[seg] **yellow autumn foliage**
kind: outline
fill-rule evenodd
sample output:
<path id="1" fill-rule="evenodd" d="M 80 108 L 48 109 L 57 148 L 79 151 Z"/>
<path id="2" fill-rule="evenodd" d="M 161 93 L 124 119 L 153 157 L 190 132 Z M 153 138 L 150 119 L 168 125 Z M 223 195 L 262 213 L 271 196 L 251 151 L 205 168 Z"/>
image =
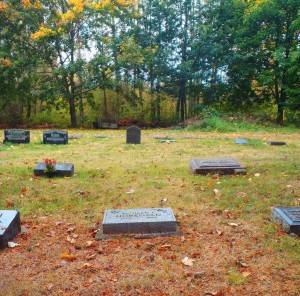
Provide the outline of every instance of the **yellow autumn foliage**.
<path id="1" fill-rule="evenodd" d="M 46 28 L 42 25 L 39 30 L 39 31 L 36 32 L 31 34 L 31 38 L 35 40 L 55 34 L 55 33 L 52 29 Z"/>
<path id="2" fill-rule="evenodd" d="M 12 62 L 9 58 L 0 58 L 0 66 L 7 67 L 7 68 L 12 66 L 13 63 Z"/>
<path id="3" fill-rule="evenodd" d="M 0 10 L 4 10 L 8 8 L 9 6 L 6 2 L 2 1 L 0 1 Z"/>

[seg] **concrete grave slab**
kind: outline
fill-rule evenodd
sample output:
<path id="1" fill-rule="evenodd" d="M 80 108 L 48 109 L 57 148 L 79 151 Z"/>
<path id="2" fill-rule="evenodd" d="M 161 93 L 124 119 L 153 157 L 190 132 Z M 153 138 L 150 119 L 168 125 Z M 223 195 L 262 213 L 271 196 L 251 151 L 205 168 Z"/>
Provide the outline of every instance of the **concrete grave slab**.
<path id="1" fill-rule="evenodd" d="M 192 159 L 190 162 L 190 169 L 191 173 L 196 174 L 202 174 L 204 175 L 209 173 L 230 174 L 245 174 L 247 169 L 243 166 L 236 160 L 232 158 L 208 158 L 206 159 Z"/>
<path id="2" fill-rule="evenodd" d="M 286 144 L 286 142 L 280 141 L 271 141 L 267 142 L 268 145 L 277 146 L 287 145 Z"/>
<path id="3" fill-rule="evenodd" d="M 285 232 L 290 233 L 294 233 L 298 235 L 300 235 L 300 207 L 276 207 L 272 209 L 271 220 L 274 221 L 280 222 Z"/>
<path id="4" fill-rule="evenodd" d="M 243 145 L 248 144 L 248 140 L 246 139 L 236 139 L 233 141 L 237 144 Z"/>
<path id="5" fill-rule="evenodd" d="M 107 210 L 105 211 L 103 221 L 101 227 L 96 236 L 96 239 L 100 239 L 122 237 L 149 237 L 160 236 L 179 235 L 182 233 L 176 230 L 177 222 L 171 208 L 139 208 L 141 209 Z"/>
<path id="6" fill-rule="evenodd" d="M 72 136 L 68 136 L 68 140 L 79 139 L 80 139 L 84 136 L 80 135 L 70 135 Z"/>
<path id="7" fill-rule="evenodd" d="M 20 219 L 20 215 L 18 211 L 14 210 L 0 210 L 0 249 L 4 249 L 7 245 L 8 242 L 13 240 L 17 234 L 17 233 L 21 231 Z"/>
<path id="8" fill-rule="evenodd" d="M 74 173 L 74 165 L 70 163 L 56 163 L 55 166 L 55 172 L 52 174 L 55 176 L 63 177 L 67 176 L 68 177 L 73 175 Z M 39 162 L 34 169 L 34 175 L 37 176 L 46 176 L 45 169 L 46 171 L 46 166 L 44 162 Z"/>

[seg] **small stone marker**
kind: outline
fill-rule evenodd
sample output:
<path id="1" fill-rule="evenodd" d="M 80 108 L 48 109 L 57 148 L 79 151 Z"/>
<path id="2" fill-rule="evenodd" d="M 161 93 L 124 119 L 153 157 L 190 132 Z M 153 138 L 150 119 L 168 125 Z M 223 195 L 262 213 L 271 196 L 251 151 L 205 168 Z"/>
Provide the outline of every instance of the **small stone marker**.
<path id="1" fill-rule="evenodd" d="M 176 230 L 177 222 L 171 208 L 142 208 L 140 209 L 112 210 L 106 210 L 104 214 L 102 225 L 102 229 L 99 230 L 96 236 L 96 239 L 101 239 L 119 237 L 144 237 L 142 238 L 158 236 L 180 235 L 182 233 Z"/>
<path id="2" fill-rule="evenodd" d="M 46 144 L 67 144 L 68 142 L 68 132 L 64 131 L 60 131 L 53 130 L 49 131 L 44 131 L 43 134 L 43 143 Z"/>
<path id="3" fill-rule="evenodd" d="M 271 220 L 274 221 L 279 221 L 282 225 L 283 229 L 288 233 L 294 233 L 298 235 L 300 234 L 300 207 L 296 207 L 278 208 L 276 207 L 272 209 Z"/>
<path id="4" fill-rule="evenodd" d="M 17 234 L 17 233 L 21 231 L 20 218 L 19 212 L 15 210 L 0 210 L 0 249 L 4 249 L 7 245 L 8 242 L 13 240 Z"/>
<path id="5" fill-rule="evenodd" d="M 154 135 L 153 138 L 156 139 L 169 139 L 168 135 Z"/>
<path id="6" fill-rule="evenodd" d="M 68 177 L 73 175 L 74 173 L 74 165 L 70 163 L 56 163 L 55 166 L 55 172 L 53 172 L 53 175 L 56 176 L 63 177 L 68 176 Z M 34 169 L 34 175 L 37 176 L 46 176 L 47 174 L 45 173 L 46 167 L 45 163 L 43 162 L 39 162 Z"/>
<path id="7" fill-rule="evenodd" d="M 210 173 L 229 174 L 245 174 L 247 169 L 243 166 L 236 160 L 232 158 L 209 158 L 207 159 L 192 159 L 190 162 L 190 169 L 191 173 L 196 174 L 206 174 Z"/>
<path id="8" fill-rule="evenodd" d="M 171 143 L 176 142 L 176 140 L 160 140 L 160 143 Z"/>
<path id="9" fill-rule="evenodd" d="M 77 139 L 81 139 L 82 137 L 82 135 L 76 136 L 78 135 L 73 135 L 75 136 L 68 136 L 68 140 Z"/>
<path id="10" fill-rule="evenodd" d="M 13 143 L 19 144 L 24 143 L 30 143 L 30 131 L 26 130 L 15 129 L 11 130 L 4 130 L 4 143 L 8 142 Z"/>
<path id="11" fill-rule="evenodd" d="M 132 127 L 127 128 L 126 133 L 126 143 L 129 144 L 140 144 L 141 142 L 141 129 L 139 127 L 135 126 L 130 126 Z"/>
<path id="12" fill-rule="evenodd" d="M 267 142 L 268 145 L 272 145 L 273 147 L 273 145 L 278 146 L 286 145 L 286 142 L 278 141 L 271 141 Z"/>
<path id="13" fill-rule="evenodd" d="M 103 139 L 109 138 L 107 136 L 103 135 L 98 135 L 94 137 L 98 138 Z"/>
<path id="14" fill-rule="evenodd" d="M 236 139 L 233 141 L 237 144 L 242 144 L 240 145 L 247 144 L 248 144 L 248 140 L 246 139 Z"/>

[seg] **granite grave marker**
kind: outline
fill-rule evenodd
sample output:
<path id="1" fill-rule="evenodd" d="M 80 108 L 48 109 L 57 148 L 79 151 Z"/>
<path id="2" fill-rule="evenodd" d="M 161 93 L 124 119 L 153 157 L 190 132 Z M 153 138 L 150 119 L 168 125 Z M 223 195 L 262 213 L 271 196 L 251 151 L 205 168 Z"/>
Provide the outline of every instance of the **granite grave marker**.
<path id="1" fill-rule="evenodd" d="M 67 144 L 68 142 L 68 132 L 64 131 L 51 130 L 49 131 L 44 131 L 43 134 L 43 143 L 46 144 Z"/>
<path id="2" fill-rule="evenodd" d="M 300 234 L 300 207 L 276 207 L 272 209 L 271 220 L 280 222 L 284 230 L 288 233 L 294 233 L 298 235 Z"/>
<path id="3" fill-rule="evenodd" d="M 190 169 L 191 173 L 196 174 L 206 174 L 210 173 L 229 174 L 242 174 L 246 173 L 246 168 L 243 166 L 236 160 L 232 158 L 209 158 L 207 159 L 192 159 L 190 162 Z"/>
<path id="4" fill-rule="evenodd" d="M 4 143 L 8 142 L 13 143 L 19 144 L 24 143 L 30 143 L 30 132 L 29 130 L 13 129 L 11 130 L 4 130 Z"/>
<path id="5" fill-rule="evenodd" d="M 271 141 L 267 142 L 268 145 L 277 146 L 287 145 L 286 144 L 286 142 L 280 141 Z"/>
<path id="6" fill-rule="evenodd" d="M 177 222 L 171 208 L 140 208 L 142 209 L 108 210 L 105 211 L 101 231 L 97 234 L 96 238 L 100 239 L 112 237 L 125 236 L 132 236 L 147 237 L 158 236 L 177 235 L 182 233 L 176 230 Z"/>
<path id="7" fill-rule="evenodd" d="M 56 163 L 55 166 L 55 171 L 53 174 L 53 176 L 65 177 L 66 176 L 68 177 L 73 175 L 74 173 L 74 165 L 70 163 Z M 46 176 L 47 174 L 45 173 L 46 167 L 45 163 L 43 162 L 39 162 L 34 169 L 34 175 L 37 176 Z"/>
<path id="8" fill-rule="evenodd" d="M 237 144 L 243 145 L 248 144 L 248 140 L 246 139 L 236 139 L 233 141 Z"/>
<path id="9" fill-rule="evenodd" d="M 17 234 L 17 233 L 21 231 L 20 218 L 19 212 L 15 210 L 0 210 L 0 249 L 4 249 L 7 245 L 8 242 L 13 240 Z"/>
<path id="10" fill-rule="evenodd" d="M 141 142 L 141 129 L 139 127 L 135 126 L 130 126 L 132 127 L 127 128 L 126 133 L 126 143 L 129 144 L 140 144 Z"/>

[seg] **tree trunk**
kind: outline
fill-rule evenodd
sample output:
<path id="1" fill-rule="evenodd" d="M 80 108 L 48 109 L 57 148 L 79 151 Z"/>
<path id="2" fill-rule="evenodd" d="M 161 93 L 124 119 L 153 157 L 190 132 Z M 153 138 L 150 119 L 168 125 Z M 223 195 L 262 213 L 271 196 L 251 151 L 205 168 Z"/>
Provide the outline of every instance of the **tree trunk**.
<path id="1" fill-rule="evenodd" d="M 69 100 L 69 108 L 71 120 L 71 127 L 77 127 L 76 110 L 75 105 L 75 101 L 73 95 Z"/>

